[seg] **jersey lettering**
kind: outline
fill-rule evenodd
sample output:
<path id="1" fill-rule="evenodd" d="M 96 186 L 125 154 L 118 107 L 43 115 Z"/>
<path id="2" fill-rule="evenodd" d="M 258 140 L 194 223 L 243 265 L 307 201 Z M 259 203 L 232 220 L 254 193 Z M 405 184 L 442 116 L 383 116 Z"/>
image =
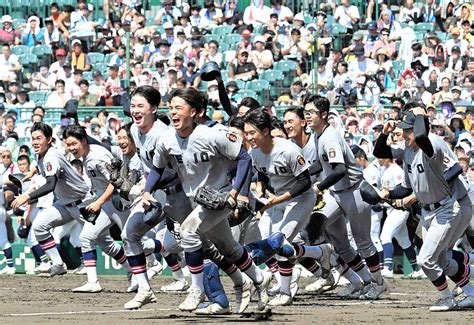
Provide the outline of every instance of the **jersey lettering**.
<path id="1" fill-rule="evenodd" d="M 416 164 L 416 169 L 418 173 L 424 173 L 424 168 L 422 164 L 418 164 L 417 166 Z M 407 170 L 411 175 L 412 171 L 412 166 L 408 164 L 407 166 Z"/>
<path id="2" fill-rule="evenodd" d="M 178 164 L 182 164 L 183 162 L 182 156 L 180 155 L 173 155 L 175 159 Z"/>
<path id="3" fill-rule="evenodd" d="M 89 171 L 88 169 L 88 173 L 93 177 L 96 177 L 97 176 L 94 170 L 90 169 Z"/>
<path id="4" fill-rule="evenodd" d="M 287 169 L 284 167 L 282 167 L 274 166 L 274 170 L 276 175 L 282 174 L 286 174 L 287 173 Z"/>

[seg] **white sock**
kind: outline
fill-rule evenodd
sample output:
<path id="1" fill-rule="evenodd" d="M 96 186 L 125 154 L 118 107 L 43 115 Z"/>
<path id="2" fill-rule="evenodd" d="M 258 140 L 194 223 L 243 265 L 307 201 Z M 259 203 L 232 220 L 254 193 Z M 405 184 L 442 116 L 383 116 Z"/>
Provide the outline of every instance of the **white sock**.
<path id="1" fill-rule="evenodd" d="M 251 280 L 252 278 L 253 283 L 257 284 L 261 284 L 263 281 L 264 280 L 262 272 L 255 264 L 253 261 L 250 266 L 244 273 L 250 277 Z"/>
<path id="2" fill-rule="evenodd" d="M 173 275 L 174 279 L 179 281 L 183 282 L 185 281 L 185 277 L 183 273 L 182 269 L 177 270 L 179 271 L 173 271 Z"/>
<path id="3" fill-rule="evenodd" d="M 235 287 L 236 286 L 242 286 L 244 282 L 243 279 L 242 272 L 237 268 L 233 273 L 229 275 Z"/>
<path id="4" fill-rule="evenodd" d="M 470 278 L 474 278 L 474 265 L 471 265 L 470 268 Z"/>
<path id="5" fill-rule="evenodd" d="M 147 273 L 146 272 L 142 272 L 144 273 L 135 274 L 135 277 L 137 281 L 139 288 L 139 289 L 143 290 L 148 291 L 151 289 L 148 281 Z"/>
<path id="6" fill-rule="evenodd" d="M 55 247 L 52 248 L 47 250 L 46 252 L 52 262 L 52 264 L 58 265 L 62 265 L 63 263 L 63 261 L 61 257 L 57 248 Z"/>
<path id="7" fill-rule="evenodd" d="M 305 252 L 304 253 L 301 257 L 307 257 L 319 260 L 322 256 L 323 253 L 321 248 L 318 246 L 309 246 L 305 245 L 304 248 L 305 248 Z"/>
<path id="8" fill-rule="evenodd" d="M 320 266 L 314 273 L 313 271 L 313 275 L 316 277 L 320 277 L 322 273 Z"/>
<path id="9" fill-rule="evenodd" d="M 198 289 L 202 292 L 204 292 L 203 278 L 204 278 L 203 272 L 200 272 L 196 274 L 195 273 L 191 273 L 191 277 L 192 281 L 191 287 Z"/>
<path id="10" fill-rule="evenodd" d="M 372 277 L 369 271 L 367 266 L 363 265 L 365 266 L 360 270 L 356 272 L 361 279 L 365 282 L 367 283 L 372 282 Z"/>
<path id="11" fill-rule="evenodd" d="M 280 292 L 289 295 L 291 295 L 290 288 L 291 280 L 291 276 L 282 276 L 280 273 L 280 279 L 281 283 L 280 288 Z"/>
<path id="12" fill-rule="evenodd" d="M 471 297 L 474 296 L 474 286 L 470 283 L 466 284 L 466 285 L 462 287 L 462 289 L 466 295 L 471 296 Z"/>
<path id="13" fill-rule="evenodd" d="M 129 264 L 127 259 L 126 261 L 125 259 L 125 262 L 121 264 L 122 266 L 126 271 L 131 273 L 131 269 Z"/>
<path id="14" fill-rule="evenodd" d="M 86 270 L 88 281 L 89 282 L 93 283 L 98 282 L 97 271 L 95 266 L 93 267 L 86 267 Z"/>
<path id="15" fill-rule="evenodd" d="M 472 254 L 468 254 L 469 256 L 470 262 L 469 260 L 470 264 L 474 264 L 474 253 L 470 253 Z"/>

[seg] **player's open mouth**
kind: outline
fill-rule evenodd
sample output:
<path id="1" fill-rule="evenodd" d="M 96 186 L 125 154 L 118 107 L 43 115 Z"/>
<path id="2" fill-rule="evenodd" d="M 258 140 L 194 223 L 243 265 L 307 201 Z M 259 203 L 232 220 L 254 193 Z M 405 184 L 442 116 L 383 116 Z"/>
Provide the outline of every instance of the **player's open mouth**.
<path id="1" fill-rule="evenodd" d="M 127 151 L 128 145 L 129 144 L 124 143 L 123 144 L 119 144 L 119 148 L 120 147 L 122 152 L 123 152 Z"/>
<path id="2" fill-rule="evenodd" d="M 133 115 L 133 119 L 135 123 L 140 122 L 142 120 L 142 116 L 140 115 Z"/>

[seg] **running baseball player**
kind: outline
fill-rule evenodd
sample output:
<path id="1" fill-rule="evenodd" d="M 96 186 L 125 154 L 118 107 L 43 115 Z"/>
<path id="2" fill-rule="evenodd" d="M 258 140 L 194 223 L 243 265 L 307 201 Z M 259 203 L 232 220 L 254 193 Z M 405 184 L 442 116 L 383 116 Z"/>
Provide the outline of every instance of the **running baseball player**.
<path id="1" fill-rule="evenodd" d="M 234 206 L 235 202 L 251 166 L 251 159 L 242 147 L 241 140 L 234 133 L 220 131 L 204 125 L 196 125 L 194 120 L 197 114 L 207 103 L 205 96 L 193 88 L 177 89 L 172 95 L 170 107 L 170 113 L 173 129 L 168 130 L 159 140 L 154 156 L 154 162 L 155 167 L 148 176 L 143 197 L 143 204 L 146 209 L 153 200 L 151 194 L 161 180 L 164 169 L 170 163 L 177 172 L 182 183 L 183 190 L 189 198 L 194 199 L 199 189 L 205 186 L 209 186 L 217 190 L 229 193 L 225 207 L 215 210 L 206 208 L 201 205 L 197 205 L 181 224 L 181 242 L 185 252 L 186 261 L 192 277 L 192 284 L 186 300 L 178 307 L 182 310 L 195 310 L 204 299 L 203 276 L 203 266 L 204 256 L 201 243 L 199 239 L 199 233 L 203 233 L 210 241 L 214 243 L 220 252 L 250 277 L 254 283 L 259 297 L 259 308 L 263 309 L 269 300 L 266 291 L 270 278 L 264 276 L 241 245 L 233 240 L 227 218 L 229 206 Z M 236 176 L 233 183 L 230 183 L 228 174 L 234 167 L 237 162 Z"/>
<path id="2" fill-rule="evenodd" d="M 352 283 L 346 289 L 345 296 L 355 297 L 359 296 L 360 299 L 376 299 L 387 290 L 387 285 L 380 273 L 379 256 L 370 236 L 371 206 L 363 201 L 360 195 L 359 186 L 364 181 L 362 172 L 355 162 L 354 155 L 338 131 L 328 123 L 328 115 L 330 107 L 328 99 L 314 94 L 305 99 L 305 115 L 308 126 L 315 130 L 318 154 L 323 170 L 324 179 L 313 186 L 316 193 L 329 189 L 331 194 L 324 196 L 326 204 L 322 212 L 328 219 L 328 224 L 326 230 L 330 241 L 342 258 L 362 279 L 363 283 Z M 345 231 L 344 215 L 349 219 L 351 230 L 358 249 L 367 263 L 368 271 L 359 255 L 348 245 L 347 234 L 340 234 Z"/>
<path id="3" fill-rule="evenodd" d="M 114 192 L 114 187 L 110 182 L 110 176 L 107 165 L 111 163 L 113 156 L 107 149 L 102 146 L 88 143 L 86 130 L 82 127 L 78 126 L 68 126 L 63 133 L 63 138 L 68 152 L 74 155 L 76 159 L 83 158 L 86 172 L 91 181 L 94 197 L 90 200 L 85 208 L 85 213 L 98 214 L 98 216 L 94 223 L 85 223 L 80 236 L 81 246 L 83 259 L 87 274 L 88 281 L 82 286 L 71 290 L 74 292 L 81 292 L 96 293 L 102 291 L 101 287 L 98 280 L 96 268 L 97 261 L 96 244 L 100 246 L 103 252 L 112 257 L 128 271 L 130 271 L 123 248 L 111 238 L 109 231 L 110 227 L 115 223 L 122 230 L 127 217 L 126 213 L 117 209 L 112 203 L 111 199 Z"/>
<path id="4" fill-rule="evenodd" d="M 82 218 L 78 207 L 81 203 L 89 189 L 85 182 L 67 160 L 51 145 L 52 141 L 52 128 L 48 125 L 44 123 L 35 123 L 31 129 L 32 145 L 36 155 L 38 156 L 38 167 L 39 171 L 46 179 L 46 184 L 37 189 L 33 192 L 18 196 L 12 203 L 12 208 L 18 208 L 27 204 L 31 204 L 38 198 L 53 192 L 57 200 L 50 206 L 39 213 L 32 226 L 38 241 L 53 263 L 48 273 L 50 277 L 67 273 L 65 265 L 56 247 L 56 244 L 51 234 L 51 229 L 75 219 L 83 223 L 84 219 Z"/>
<path id="5" fill-rule="evenodd" d="M 303 156 L 300 148 L 294 142 L 271 136 L 272 122 L 270 115 L 264 110 L 252 110 L 244 117 L 246 138 L 252 148 L 251 155 L 254 167 L 257 172 L 257 192 L 268 194 L 267 202 L 258 212 L 261 216 L 259 222 L 259 228 L 264 239 L 269 237 L 273 232 L 282 232 L 288 241 L 292 242 L 303 226 L 307 224 L 313 208 L 316 202 L 316 198 L 311 187 L 311 178 L 308 170 L 309 166 Z M 278 265 L 280 276 L 280 292 L 270 302 L 270 306 L 290 305 L 292 301 L 290 286 L 292 272 L 294 264 L 286 258 L 280 258 Z M 321 260 L 329 273 L 330 266 L 331 246 L 327 244 L 318 246 L 305 246 L 298 244 L 294 244 L 298 257 L 309 257 Z M 268 192 L 270 183 L 274 193 Z"/>
<path id="6" fill-rule="evenodd" d="M 381 194 L 381 198 L 400 199 L 405 197 L 413 192 L 419 202 L 423 207 L 421 211 L 421 222 L 426 230 L 426 234 L 418 258 L 419 265 L 438 291 L 439 298 L 429 310 L 434 312 L 452 310 L 457 306 L 461 308 L 473 308 L 474 287 L 469 282 L 469 268 L 462 262 L 449 257 L 453 238 L 456 234 L 460 219 L 457 209 L 458 204 L 452 194 L 451 190 L 444 173 L 445 169 L 443 143 L 442 139 L 433 134 L 428 134 L 429 124 L 425 115 L 425 110 L 420 107 L 415 107 L 404 115 L 398 127 L 402 129 L 406 145 L 404 156 L 404 163 L 405 177 L 401 185 L 390 191 L 384 190 Z M 387 133 L 391 129 L 387 128 L 379 138 L 374 153 L 379 158 L 392 158 L 391 148 L 386 145 Z M 446 275 L 463 290 L 466 295 L 462 300 L 456 302 L 446 280 Z"/>

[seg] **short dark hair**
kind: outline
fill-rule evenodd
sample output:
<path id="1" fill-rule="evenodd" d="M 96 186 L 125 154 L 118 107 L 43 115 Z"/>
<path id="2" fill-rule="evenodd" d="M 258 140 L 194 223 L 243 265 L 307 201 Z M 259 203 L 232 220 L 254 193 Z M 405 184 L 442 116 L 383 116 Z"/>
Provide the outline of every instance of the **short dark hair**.
<path id="1" fill-rule="evenodd" d="M 30 158 L 26 155 L 20 155 L 19 157 L 18 155 L 17 162 L 24 160 L 27 160 L 29 165 L 30 163 Z"/>
<path id="2" fill-rule="evenodd" d="M 309 103 L 314 103 L 314 104 L 320 113 L 325 112 L 329 112 L 330 108 L 330 103 L 328 99 L 319 95 L 311 95 L 304 99 L 304 105 L 306 105 Z"/>
<path id="3" fill-rule="evenodd" d="M 42 106 L 38 105 L 40 106 L 35 106 L 37 107 L 33 108 L 32 113 L 33 113 L 38 109 L 40 109 L 42 112 L 44 117 L 45 113 L 45 110 Z"/>
<path id="4" fill-rule="evenodd" d="M 159 107 L 161 100 L 161 95 L 159 91 L 155 88 L 151 86 L 147 85 L 143 85 L 145 86 L 140 86 L 138 87 L 131 93 L 130 98 L 132 98 L 137 95 L 144 97 L 151 106 Z"/>
<path id="5" fill-rule="evenodd" d="M 246 124 L 251 124 L 258 128 L 258 129 L 262 131 L 266 129 L 268 129 L 269 133 L 273 129 L 272 122 L 272 118 L 268 112 L 264 109 L 255 109 L 247 112 L 243 119 Z"/>
<path id="6" fill-rule="evenodd" d="M 59 3 L 54 2 L 50 4 L 50 8 L 55 8 L 59 10 L 60 8 L 58 4 Z"/>
<path id="7" fill-rule="evenodd" d="M 31 134 L 37 131 L 42 132 L 45 137 L 48 138 L 52 137 L 53 133 L 53 131 L 50 125 L 47 124 L 42 122 L 38 122 L 34 123 L 31 129 Z"/>
<path id="8" fill-rule="evenodd" d="M 229 127 L 234 127 L 242 131 L 244 131 L 244 127 L 245 125 L 244 121 L 242 117 L 233 116 L 231 116 L 228 122 Z"/>
<path id="9" fill-rule="evenodd" d="M 75 159 L 70 162 L 72 166 L 76 168 L 76 169 L 80 169 L 82 173 L 83 169 L 83 163 L 82 161 L 78 159 Z"/>
<path id="10" fill-rule="evenodd" d="M 81 141 L 85 139 L 87 140 L 87 133 L 84 127 L 76 125 L 72 125 L 68 126 L 64 129 L 62 137 L 63 139 L 67 139 L 69 137 L 73 137 Z"/>
<path id="11" fill-rule="evenodd" d="M 61 85 L 65 86 L 65 81 L 61 79 L 57 79 L 59 80 L 56 80 L 55 85 L 61 84 Z"/>
<path id="12" fill-rule="evenodd" d="M 22 145 L 19 147 L 19 151 L 24 150 L 25 150 L 29 153 L 30 153 L 30 149 L 29 146 L 24 144 L 25 145 Z"/>
<path id="13" fill-rule="evenodd" d="M 296 114 L 301 120 L 305 120 L 304 114 L 304 110 L 303 107 L 299 106 L 290 106 L 284 111 L 283 116 L 283 117 L 288 113 L 290 112 Z"/>
<path id="14" fill-rule="evenodd" d="M 87 86 L 88 88 L 89 86 L 89 82 L 86 80 L 84 79 L 79 82 L 79 86 L 83 85 L 83 84 Z"/>
<path id="15" fill-rule="evenodd" d="M 189 87 L 182 89 L 177 89 L 170 95 L 170 100 L 175 97 L 179 97 L 185 101 L 190 107 L 194 108 L 198 112 L 204 111 L 207 109 L 208 101 L 207 95 L 204 93 L 191 87 Z"/>
<path id="16" fill-rule="evenodd" d="M 122 130 L 124 130 L 126 133 L 128 138 L 132 140 L 133 142 L 133 138 L 131 132 L 131 127 L 133 123 L 134 122 L 129 122 L 131 123 L 128 123 L 122 126 L 119 131 Z"/>
<path id="17" fill-rule="evenodd" d="M 284 133 L 287 138 L 288 136 L 286 129 L 284 127 L 283 122 L 278 119 L 277 117 L 273 116 L 272 119 L 272 130 L 275 129 L 277 129 Z"/>
<path id="18" fill-rule="evenodd" d="M 250 108 L 251 110 L 253 109 L 257 109 L 261 107 L 260 103 L 258 101 L 251 97 L 244 97 L 241 101 L 239 107 L 241 106 L 245 106 Z"/>

